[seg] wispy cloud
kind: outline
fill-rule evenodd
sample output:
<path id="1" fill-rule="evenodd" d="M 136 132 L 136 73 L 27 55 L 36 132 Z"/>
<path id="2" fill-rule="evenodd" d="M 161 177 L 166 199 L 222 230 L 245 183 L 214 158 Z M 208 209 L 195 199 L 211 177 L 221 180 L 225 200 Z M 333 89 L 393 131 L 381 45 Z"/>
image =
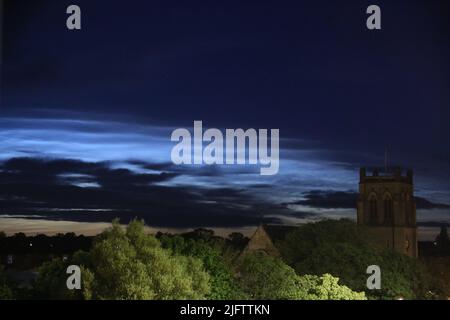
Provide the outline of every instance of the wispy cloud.
<path id="1" fill-rule="evenodd" d="M 125 219 L 138 215 L 149 218 L 156 224 L 197 225 L 245 225 L 257 223 L 261 214 L 268 218 L 291 223 L 326 217 L 350 217 L 355 215 L 354 205 L 358 180 L 357 165 L 350 150 L 347 157 L 339 156 L 334 159 L 332 149 L 327 149 L 318 142 L 285 138 L 281 140 L 281 162 L 279 174 L 272 176 L 260 176 L 257 166 L 241 165 L 232 166 L 222 165 L 186 165 L 176 166 L 170 162 L 170 152 L 174 143 L 169 140 L 172 127 L 146 124 L 130 118 L 123 119 L 94 117 L 88 118 L 75 113 L 72 118 L 62 117 L 24 117 L 12 116 L 0 118 L 0 174 L 2 178 L 0 197 L 8 214 L 29 215 L 44 213 L 47 219 L 59 219 L 97 221 L 107 221 L 118 214 Z M 448 219 L 444 206 L 418 197 L 419 215 L 430 216 L 430 211 L 437 220 Z M 433 191 L 433 183 L 422 185 L 423 190 Z"/>

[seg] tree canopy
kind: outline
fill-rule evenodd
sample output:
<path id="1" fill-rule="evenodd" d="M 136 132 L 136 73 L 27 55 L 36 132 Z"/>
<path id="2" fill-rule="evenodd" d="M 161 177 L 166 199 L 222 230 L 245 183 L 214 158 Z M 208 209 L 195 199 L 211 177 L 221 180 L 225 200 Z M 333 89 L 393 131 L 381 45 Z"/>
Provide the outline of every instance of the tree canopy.
<path id="1" fill-rule="evenodd" d="M 211 236 L 206 238 L 205 237 L 195 238 L 189 236 L 185 237 L 179 235 L 162 235 L 160 239 L 162 246 L 171 250 L 176 254 L 195 257 L 201 260 L 205 269 L 210 274 L 210 284 L 211 290 L 207 297 L 209 299 L 242 299 L 246 298 L 234 276 L 232 267 L 233 259 L 236 253 L 233 249 L 225 245 L 225 242 L 219 241 L 215 238 Z"/>
<path id="2" fill-rule="evenodd" d="M 336 300 L 359 299 L 433 298 L 434 288 L 431 279 L 419 262 L 414 259 L 374 245 L 365 229 L 348 220 L 319 222 L 302 226 L 290 232 L 284 239 L 275 243 L 283 257 L 275 257 L 259 252 L 242 252 L 241 247 L 245 240 L 241 234 L 233 234 L 227 239 L 215 236 L 212 230 L 199 229 L 180 235 L 160 234 L 156 237 L 145 233 L 143 221 L 134 220 L 125 229 L 114 220 L 112 227 L 96 236 L 89 251 L 79 251 L 66 259 L 57 258 L 42 265 L 35 285 L 36 297 L 52 299 L 274 299 Z M 73 264 L 81 267 L 82 290 L 67 290 L 67 267 Z M 366 268 L 370 265 L 378 265 L 381 269 L 381 290 L 368 290 L 366 286 L 367 277 Z M 2 279 L 0 269 L 0 297 L 11 297 L 11 291 Z"/>
<path id="3" fill-rule="evenodd" d="M 152 236 L 144 233 L 144 225 L 142 221 L 134 220 L 128 226 L 125 231 L 120 227 L 117 221 L 113 221 L 113 226 L 98 236 L 95 241 L 91 250 L 87 253 L 80 252 L 74 255 L 71 261 L 64 262 L 60 259 L 56 259 L 42 266 L 37 282 L 37 287 L 48 293 L 47 297 L 54 298 L 52 292 L 64 299 L 71 297 L 68 289 L 64 287 L 66 282 L 58 278 L 62 277 L 66 278 L 66 266 L 70 264 L 80 265 L 82 269 L 83 298 L 89 299 L 204 299 L 210 290 L 209 281 L 209 276 L 204 270 L 201 262 L 198 258 L 174 255 L 168 250 L 161 248 L 159 241 Z"/>
<path id="4" fill-rule="evenodd" d="M 379 247 L 372 243 L 368 230 L 358 225 L 352 221 L 343 219 L 338 221 L 334 220 L 327 220 L 304 225 L 288 234 L 285 239 L 277 243 L 286 262 L 294 268 L 299 275 L 317 275 L 330 274 L 339 278 L 343 284 L 356 291 L 365 291 L 369 298 L 395 299 L 400 297 L 409 299 L 418 298 L 426 298 L 432 290 L 431 286 L 432 280 L 417 260 L 387 249 Z M 379 265 L 381 270 L 382 282 L 380 290 L 368 290 L 366 286 L 367 277 L 366 270 L 369 265 Z"/>
<path id="5" fill-rule="evenodd" d="M 247 254 L 241 258 L 237 269 L 240 279 L 241 286 L 248 295 L 254 299 L 269 299 L 276 300 L 281 299 L 285 300 L 289 299 L 302 300 L 326 299 L 335 300 L 361 300 L 365 299 L 365 294 L 352 291 L 348 287 L 338 284 L 339 279 L 327 274 L 320 276 L 308 275 L 300 276 L 296 274 L 295 270 L 290 267 L 279 258 L 256 252 Z"/>

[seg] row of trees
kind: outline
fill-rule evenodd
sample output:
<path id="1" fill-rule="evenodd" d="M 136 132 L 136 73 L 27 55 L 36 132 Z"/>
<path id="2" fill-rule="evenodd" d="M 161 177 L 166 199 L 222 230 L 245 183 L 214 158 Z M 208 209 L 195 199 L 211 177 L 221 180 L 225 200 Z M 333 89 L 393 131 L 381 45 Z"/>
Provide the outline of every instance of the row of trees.
<path id="1" fill-rule="evenodd" d="M 59 299 L 365 299 L 365 294 L 356 292 L 338 283 L 338 279 L 328 274 L 318 276 L 312 275 L 298 275 L 295 270 L 278 258 L 256 253 L 241 256 L 238 248 L 211 235 L 188 237 L 168 235 L 159 235 L 159 239 L 145 233 L 143 222 L 135 220 L 130 223 L 125 230 L 115 221 L 112 227 L 96 237 L 90 251 L 78 251 L 67 261 L 57 258 L 42 265 L 32 291 L 28 293 L 28 298 Z M 81 266 L 82 290 L 68 290 L 66 286 L 66 268 L 73 264 Z M 235 236 L 230 243 L 239 243 L 240 237 Z"/>
<path id="2" fill-rule="evenodd" d="M 246 243 L 241 234 L 235 234 L 227 239 L 216 237 L 211 230 L 202 230 L 182 235 L 159 234 L 155 237 L 144 232 L 144 222 L 135 220 L 124 229 L 115 221 L 112 226 L 94 239 L 92 247 L 87 251 L 78 251 L 66 261 L 58 258 L 43 264 L 32 290 L 25 293 L 27 298 L 62 299 L 367 299 L 421 299 L 438 298 L 444 290 L 419 261 L 373 245 L 367 232 L 350 220 L 324 221 L 305 225 L 291 232 L 276 244 L 283 258 L 274 257 L 259 253 L 242 254 L 242 246 Z M 68 290 L 66 286 L 66 267 L 73 264 L 80 265 L 82 273 L 82 290 Z M 366 286 L 367 275 L 365 271 L 368 265 L 379 265 L 382 273 L 381 290 L 368 290 Z M 23 297 L 24 293 L 12 291 L 2 279 L 0 270 L 0 297 Z"/>
<path id="3" fill-rule="evenodd" d="M 35 236 L 28 236 L 21 232 L 15 234 L 11 236 L 7 237 L 5 233 L 0 231 L 0 254 L 4 255 L 13 253 L 16 254 L 40 255 L 59 254 L 71 254 L 78 250 L 87 250 L 91 247 L 92 237 L 87 237 L 83 235 L 76 235 L 75 233 L 57 234 L 53 236 L 48 236 L 43 234 L 39 234 Z"/>

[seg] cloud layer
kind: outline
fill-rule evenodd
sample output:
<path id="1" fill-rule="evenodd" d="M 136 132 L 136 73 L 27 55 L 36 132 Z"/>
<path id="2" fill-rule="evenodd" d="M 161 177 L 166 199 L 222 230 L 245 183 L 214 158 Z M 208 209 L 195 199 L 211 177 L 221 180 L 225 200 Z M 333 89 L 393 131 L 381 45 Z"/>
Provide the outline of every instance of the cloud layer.
<path id="1" fill-rule="evenodd" d="M 241 165 L 209 165 L 176 166 L 170 162 L 170 151 L 173 144 L 170 140 L 171 127 L 147 125 L 127 119 L 111 118 L 99 120 L 100 115 L 87 118 L 74 113 L 71 119 L 64 112 L 61 117 L 31 116 L 12 116 L 0 118 L 0 201 L 2 205 L 2 217 L 10 216 L 53 220 L 107 222 L 118 216 L 125 222 L 135 217 L 141 217 L 153 226 L 180 227 L 213 226 L 236 227 L 255 225 L 263 221 L 273 222 L 296 223 L 326 218 L 355 217 L 356 190 L 358 179 L 356 153 L 335 151 L 331 148 L 327 149 L 314 141 L 285 138 L 281 140 L 280 174 L 273 176 L 261 176 L 257 166 Z M 433 188 L 434 182 L 419 184 L 423 192 L 417 196 L 419 220 L 430 221 L 448 221 L 448 207 L 439 192 L 445 194 L 445 190 Z M 428 195 L 437 195 L 435 198 L 428 199 Z"/>

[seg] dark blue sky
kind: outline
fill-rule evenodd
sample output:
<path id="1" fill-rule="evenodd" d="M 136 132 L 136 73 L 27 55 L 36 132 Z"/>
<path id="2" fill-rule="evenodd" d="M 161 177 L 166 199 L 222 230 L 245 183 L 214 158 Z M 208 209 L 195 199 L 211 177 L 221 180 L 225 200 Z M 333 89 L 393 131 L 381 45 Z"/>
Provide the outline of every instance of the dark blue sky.
<path id="1" fill-rule="evenodd" d="M 88 175 L 75 185 L 85 190 L 119 188 L 103 179 L 106 171 L 117 179 L 115 170 L 126 170 L 134 177 L 122 186 L 120 192 L 129 194 L 138 183 L 133 179 L 146 174 L 167 174 L 157 182 L 150 176 L 144 183 L 158 190 L 137 190 L 141 195 L 191 191 L 198 188 L 201 200 L 183 194 L 187 202 L 175 210 L 201 213 L 194 223 L 210 225 L 232 225 L 224 210 L 230 206 L 230 217 L 265 214 L 311 216 L 350 216 L 355 213 L 339 207 L 297 208 L 285 204 L 306 200 L 310 191 L 346 191 L 350 199 L 357 186 L 357 168 L 362 165 L 383 165 L 385 146 L 389 146 L 390 162 L 413 168 L 416 173 L 416 194 L 436 203 L 450 203 L 450 41 L 450 3 L 445 1 L 160 1 L 33 1 L 5 1 L 3 20 L 2 96 L 0 114 L 0 148 L 4 174 L 11 165 L 23 173 L 34 167 L 27 163 L 10 161 L 14 157 L 47 158 L 45 179 L 60 187 L 63 174 Z M 191 127 L 194 120 L 203 120 L 205 126 L 223 128 L 280 128 L 281 167 L 279 176 L 263 179 L 250 168 L 175 168 L 170 166 L 170 129 L 178 127 Z M 166 203 L 136 203 L 127 198 L 118 208 L 146 214 L 158 224 L 167 224 L 159 212 L 176 215 Z M 67 31 L 65 8 L 70 4 L 78 4 L 82 11 L 82 31 Z M 378 4 L 382 11 L 382 30 L 370 31 L 365 27 L 366 9 L 369 4 Z M 449 220 L 449 212 L 437 207 L 418 216 L 425 221 Z M 70 159 L 80 161 L 63 170 L 50 170 L 52 159 Z M 8 177 L 8 183 L 31 183 L 36 177 Z M 148 172 L 146 165 L 168 165 Z M 15 203 L 14 214 L 26 211 Z M 219 190 L 216 195 L 204 194 L 211 188 Z M 86 163 L 103 168 L 86 169 Z M 189 220 L 178 219 L 180 225 L 187 225 Z M 204 218 L 210 210 L 215 211 L 211 218 Z M 84 197 L 75 204 L 82 207 Z M 148 213 L 150 207 L 159 213 Z M 100 201 L 98 208 L 108 204 Z"/>

